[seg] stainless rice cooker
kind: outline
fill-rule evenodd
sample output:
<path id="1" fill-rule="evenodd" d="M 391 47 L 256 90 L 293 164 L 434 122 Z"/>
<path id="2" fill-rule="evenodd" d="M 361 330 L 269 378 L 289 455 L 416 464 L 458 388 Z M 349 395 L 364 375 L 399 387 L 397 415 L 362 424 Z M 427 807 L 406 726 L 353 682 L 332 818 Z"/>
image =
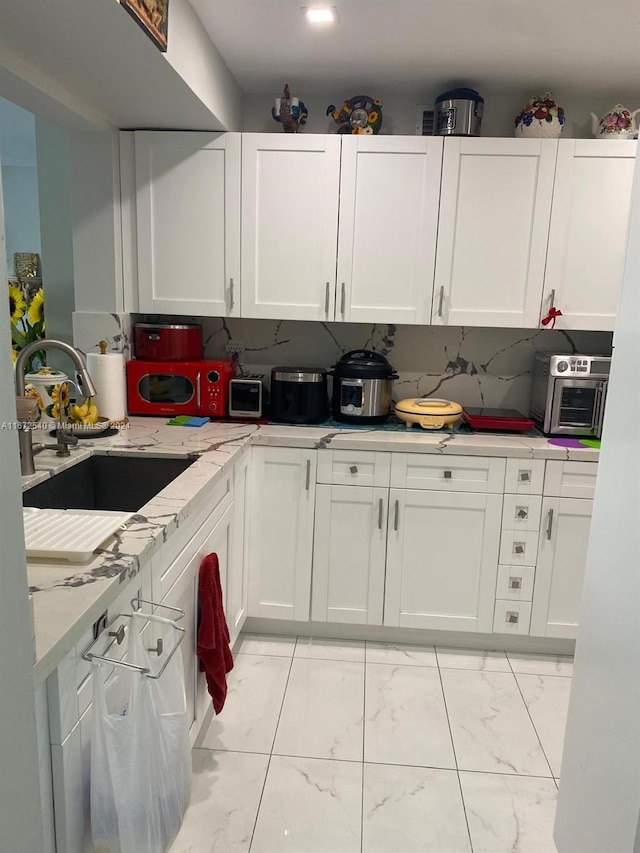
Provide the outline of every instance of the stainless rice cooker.
<path id="1" fill-rule="evenodd" d="M 484 100 L 476 90 L 468 88 L 460 88 L 447 91 L 438 96 L 435 101 L 434 134 L 446 136 L 480 136 L 484 104 Z"/>
<path id="2" fill-rule="evenodd" d="M 360 423 L 371 424 L 385 422 L 391 412 L 393 380 L 397 378 L 397 374 L 384 356 L 370 350 L 355 350 L 345 354 L 335 365 L 332 372 L 333 378 L 333 415 L 336 421 L 351 423 Z"/>

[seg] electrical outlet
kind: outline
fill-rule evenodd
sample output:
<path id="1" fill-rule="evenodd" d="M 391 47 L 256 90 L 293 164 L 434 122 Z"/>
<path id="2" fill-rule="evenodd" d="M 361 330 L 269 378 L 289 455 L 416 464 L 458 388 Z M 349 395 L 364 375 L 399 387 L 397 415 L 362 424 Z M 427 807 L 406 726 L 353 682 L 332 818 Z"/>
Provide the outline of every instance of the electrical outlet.
<path id="1" fill-rule="evenodd" d="M 245 350 L 245 346 L 243 342 L 234 340 L 230 340 L 226 346 L 226 352 L 228 356 L 239 358 Z"/>

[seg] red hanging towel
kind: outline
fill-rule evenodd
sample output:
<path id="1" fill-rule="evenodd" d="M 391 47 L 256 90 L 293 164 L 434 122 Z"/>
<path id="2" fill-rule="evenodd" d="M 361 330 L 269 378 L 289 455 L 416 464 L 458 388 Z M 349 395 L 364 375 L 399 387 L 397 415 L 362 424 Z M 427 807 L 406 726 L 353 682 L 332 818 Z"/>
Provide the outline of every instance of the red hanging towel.
<path id="1" fill-rule="evenodd" d="M 226 675 L 234 666 L 233 659 L 229 645 L 230 637 L 223 606 L 223 598 L 217 554 L 213 553 L 203 559 L 199 571 L 199 586 L 198 591 L 200 610 L 197 644 L 197 652 L 200 662 L 200 671 L 206 673 L 208 690 L 213 700 L 213 704 L 216 714 L 220 713 L 224 705 L 227 691 Z"/>

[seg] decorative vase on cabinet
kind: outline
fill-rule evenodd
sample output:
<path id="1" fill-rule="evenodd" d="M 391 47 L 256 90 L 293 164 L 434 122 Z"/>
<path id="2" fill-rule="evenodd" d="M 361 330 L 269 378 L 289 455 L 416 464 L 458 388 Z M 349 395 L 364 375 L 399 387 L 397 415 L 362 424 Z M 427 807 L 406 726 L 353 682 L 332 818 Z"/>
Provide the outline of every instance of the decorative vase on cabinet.
<path id="1" fill-rule="evenodd" d="M 532 97 L 524 108 L 515 119 L 515 136 L 526 138 L 556 138 L 560 137 L 565 121 L 565 114 L 564 109 L 556 104 L 551 93 L 546 93 L 543 97 Z"/>

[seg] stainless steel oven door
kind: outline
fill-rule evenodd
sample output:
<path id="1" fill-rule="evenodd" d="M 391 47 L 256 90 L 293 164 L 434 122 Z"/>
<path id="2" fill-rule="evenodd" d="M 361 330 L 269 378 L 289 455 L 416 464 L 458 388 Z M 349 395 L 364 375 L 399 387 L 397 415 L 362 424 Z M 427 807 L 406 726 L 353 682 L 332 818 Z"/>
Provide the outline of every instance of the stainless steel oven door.
<path id="1" fill-rule="evenodd" d="M 559 435 L 568 435 L 587 436 L 599 438 L 601 434 L 606 382 L 601 380 L 585 379 L 573 379 L 555 378 L 549 433 Z"/>

